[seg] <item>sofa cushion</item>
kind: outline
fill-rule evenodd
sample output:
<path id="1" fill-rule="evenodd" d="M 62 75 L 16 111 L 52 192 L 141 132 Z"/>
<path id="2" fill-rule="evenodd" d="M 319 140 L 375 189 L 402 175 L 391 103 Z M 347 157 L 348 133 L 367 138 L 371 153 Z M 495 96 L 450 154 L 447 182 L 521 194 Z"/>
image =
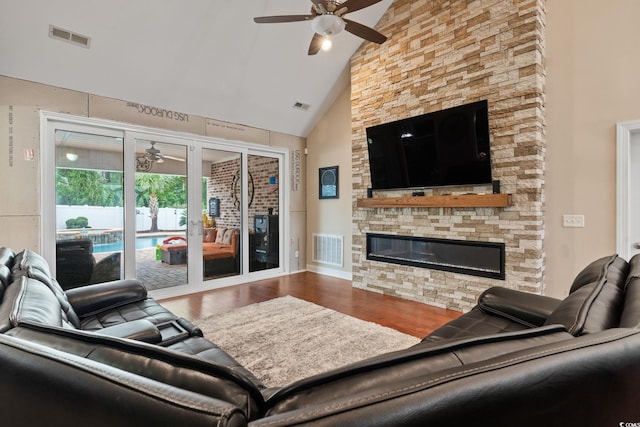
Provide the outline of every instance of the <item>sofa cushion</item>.
<path id="1" fill-rule="evenodd" d="M 142 300 L 128 303 L 128 304 L 116 306 L 94 313 L 81 317 L 80 322 L 80 329 L 90 331 L 96 331 L 106 327 L 135 320 L 144 319 L 148 320 L 154 324 L 159 324 L 168 322 L 176 319 L 176 316 L 153 299 L 149 298 Z"/>
<path id="2" fill-rule="evenodd" d="M 32 279 L 36 280 L 47 286 L 58 301 L 60 307 L 66 315 L 69 320 L 73 323 L 75 327 L 79 327 L 80 323 L 78 317 L 69 303 L 65 293 L 55 279 L 49 276 L 43 271 L 37 268 L 35 268 L 29 265 L 24 269 L 14 270 L 13 278 L 16 280 L 23 276 Z"/>
<path id="3" fill-rule="evenodd" d="M 10 285 L 0 306 L 0 315 L 3 321 L 8 318 L 9 324 L 3 326 L 15 327 L 24 322 L 30 322 L 39 324 L 66 328 L 75 329 L 75 325 L 68 318 L 64 310 L 62 310 L 58 300 L 51 290 L 43 283 L 37 280 L 25 276 L 21 276 Z"/>
<path id="4" fill-rule="evenodd" d="M 619 326 L 625 328 L 640 328 L 640 255 L 634 255 L 629 261 L 629 266 L 630 266 L 625 287 L 625 298 L 623 310 Z"/>
<path id="5" fill-rule="evenodd" d="M 25 249 L 17 254 L 14 258 L 13 269 L 15 275 L 17 270 L 26 270 L 30 268 L 37 269 L 45 274 L 50 277 L 51 275 L 49 266 L 46 260 L 40 255 L 28 249 Z"/>
<path id="6" fill-rule="evenodd" d="M 193 357 L 187 352 L 179 352 L 159 346 L 120 338 L 110 337 L 74 330 L 68 330 L 24 322 L 20 327 L 13 329 L 7 333 L 12 336 L 94 361 L 170 385 L 228 402 L 238 407 L 246 414 L 247 418 L 254 419 L 264 414 L 264 401 L 260 388 L 255 382 L 255 377 L 249 378 L 244 375 L 245 371 L 235 368 L 236 362 L 218 348 L 220 359 L 211 358 Z M 198 346 L 218 349 L 213 343 L 202 343 Z M 225 362 L 233 361 L 231 366 Z"/>
<path id="7" fill-rule="evenodd" d="M 530 329 L 532 326 L 508 318 L 485 312 L 478 305 L 467 313 L 447 323 L 441 327 L 435 330 L 424 339 L 424 341 L 435 341 L 449 339 L 464 339 L 508 332 L 512 332 Z"/>
<path id="8" fill-rule="evenodd" d="M 226 228 L 218 228 L 217 231 L 216 236 L 215 243 L 223 243 L 224 233 L 225 235 Z"/>
<path id="9" fill-rule="evenodd" d="M 10 248 L 4 247 L 0 247 L 0 265 L 4 265 L 11 269 L 13 265 L 13 261 L 15 256 L 15 252 Z"/>
<path id="10" fill-rule="evenodd" d="M 223 244 L 231 244 L 232 238 L 235 231 L 235 230 L 230 228 L 225 230 L 224 235 L 222 241 Z"/>
<path id="11" fill-rule="evenodd" d="M 206 228 L 205 230 L 204 228 L 203 238 L 203 242 L 215 242 L 216 236 L 216 229 L 212 228 Z"/>
<path id="12" fill-rule="evenodd" d="M 4 291 L 5 288 L 9 285 L 11 278 L 11 271 L 6 265 L 2 264 L 0 264 L 0 302 L 2 299 L 2 295 Z"/>
<path id="13" fill-rule="evenodd" d="M 629 268 L 628 262 L 616 255 L 601 258 L 591 263 L 577 275 L 570 289 L 570 293 L 548 317 L 546 324 L 563 324 L 570 333 L 576 336 L 596 332 L 615 327 L 619 325 L 624 301 L 624 289 Z"/>
<path id="14" fill-rule="evenodd" d="M 207 426 L 228 427 L 247 426 L 247 421 L 241 410 L 233 404 L 157 380 L 151 379 L 143 374 L 136 374 L 78 355 L 71 354 L 10 336 L 0 334 L 0 366 L 4 367 L 0 394 L 3 404 L 3 426 L 80 426 L 105 427 L 178 426 L 201 427 Z M 180 372 L 176 377 L 180 379 L 188 376 Z"/>
<path id="15" fill-rule="evenodd" d="M 277 391 L 267 400 L 268 414 L 272 415 L 334 401 L 343 402 L 361 394 L 374 395 L 404 383 L 419 383 L 416 379 L 476 363 L 520 350 L 574 339 L 560 326 L 557 325 L 510 333 L 504 333 L 462 340 L 458 339 L 435 342 L 423 342 L 404 350 L 384 354 L 295 382 Z"/>

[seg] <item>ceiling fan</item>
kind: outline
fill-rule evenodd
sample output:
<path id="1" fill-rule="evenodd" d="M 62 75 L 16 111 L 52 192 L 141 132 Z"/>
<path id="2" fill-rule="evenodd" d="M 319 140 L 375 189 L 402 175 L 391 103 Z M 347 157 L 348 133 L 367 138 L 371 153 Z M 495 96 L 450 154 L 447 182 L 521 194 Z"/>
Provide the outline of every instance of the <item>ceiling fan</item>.
<path id="1" fill-rule="evenodd" d="M 315 33 L 313 37 L 308 52 L 309 56 L 317 54 L 321 48 L 328 50 L 331 45 L 331 37 L 344 30 L 366 40 L 379 44 L 384 43 L 388 38 L 372 28 L 345 18 L 344 15 L 370 6 L 380 2 L 382 0 L 348 0 L 344 1 L 326 0 L 312 0 L 311 15 L 288 15 L 257 17 L 253 19 L 257 23 L 276 23 L 306 21 L 311 21 L 311 27 Z"/>
<path id="2" fill-rule="evenodd" d="M 145 150 L 143 155 L 136 158 L 137 170 L 142 171 L 149 171 L 154 163 L 164 163 L 164 159 L 168 159 L 178 161 L 185 162 L 186 160 L 182 158 L 172 156 L 163 154 L 159 149 L 155 148 L 155 142 L 150 142 L 151 146 Z"/>

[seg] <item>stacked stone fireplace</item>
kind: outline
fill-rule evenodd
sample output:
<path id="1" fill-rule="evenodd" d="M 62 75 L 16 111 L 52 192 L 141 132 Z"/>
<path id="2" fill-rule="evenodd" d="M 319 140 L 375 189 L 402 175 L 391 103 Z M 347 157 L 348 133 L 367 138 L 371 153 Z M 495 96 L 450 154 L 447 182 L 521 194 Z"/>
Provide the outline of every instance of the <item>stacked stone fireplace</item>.
<path id="1" fill-rule="evenodd" d="M 543 291 L 544 255 L 543 249 L 544 169 L 544 43 L 545 3 L 541 0 L 417 1 L 395 0 L 377 27 L 389 40 L 381 46 L 366 42 L 352 59 L 352 96 L 353 240 L 353 286 L 465 312 L 474 306 L 478 295 L 488 287 L 498 285 L 538 293 Z M 370 182 L 365 131 L 368 127 L 483 99 L 488 99 L 493 179 L 501 181 L 501 192 L 511 194 L 511 205 L 505 208 L 489 207 L 456 208 L 447 206 L 423 208 L 407 207 L 365 208 L 357 207 L 357 199 L 366 198 Z M 367 258 L 366 234 L 410 236 L 437 239 L 450 239 L 504 244 L 504 278 L 481 277 L 458 272 L 391 263 Z M 425 188 L 426 195 L 492 193 L 490 186 Z M 374 192 L 373 197 L 391 197 L 410 196 L 413 190 Z"/>

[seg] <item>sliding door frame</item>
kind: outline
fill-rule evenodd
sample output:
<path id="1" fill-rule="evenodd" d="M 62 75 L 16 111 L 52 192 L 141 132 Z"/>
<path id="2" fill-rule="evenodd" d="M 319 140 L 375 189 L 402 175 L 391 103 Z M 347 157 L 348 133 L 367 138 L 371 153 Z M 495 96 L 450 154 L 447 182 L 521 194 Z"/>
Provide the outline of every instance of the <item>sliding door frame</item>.
<path id="1" fill-rule="evenodd" d="M 75 131 L 120 137 L 124 139 L 125 207 L 124 230 L 135 229 L 135 196 L 132 184 L 136 177 L 130 172 L 135 170 L 135 137 L 141 135 L 167 141 L 176 140 L 187 145 L 187 177 L 202 177 L 202 149 L 214 149 L 240 153 L 242 168 L 241 178 L 243 193 L 241 199 L 242 267 L 240 275 L 203 282 L 202 266 L 195 267 L 202 262 L 188 262 L 190 284 L 152 291 L 154 297 L 162 298 L 197 292 L 238 284 L 261 278 L 275 277 L 290 272 L 289 259 L 289 246 L 284 243 L 290 241 L 289 212 L 289 162 L 289 152 L 287 148 L 273 147 L 241 141 L 234 141 L 101 119 L 80 117 L 61 113 L 40 111 L 41 168 L 41 229 L 40 244 L 42 254 L 55 272 L 55 229 L 55 215 L 48 214 L 48 210 L 55 207 L 55 143 L 53 136 L 56 129 L 69 128 Z M 249 273 L 249 231 L 250 227 L 248 215 L 248 155 L 260 155 L 279 159 L 279 224 L 282 231 L 279 235 L 280 261 L 278 268 L 253 273 Z M 188 206 L 195 206 L 201 202 L 201 179 L 189 179 L 188 194 Z M 135 277 L 135 266 L 125 262 L 125 278 Z M 134 238 L 130 237 L 125 242 L 125 250 L 135 248 Z M 202 233 L 201 229 L 188 230 L 191 238 L 197 239 L 197 235 Z M 194 212 L 190 212 L 188 229 L 193 226 L 191 220 L 196 221 Z M 191 261 L 196 259 L 195 254 L 189 254 Z"/>

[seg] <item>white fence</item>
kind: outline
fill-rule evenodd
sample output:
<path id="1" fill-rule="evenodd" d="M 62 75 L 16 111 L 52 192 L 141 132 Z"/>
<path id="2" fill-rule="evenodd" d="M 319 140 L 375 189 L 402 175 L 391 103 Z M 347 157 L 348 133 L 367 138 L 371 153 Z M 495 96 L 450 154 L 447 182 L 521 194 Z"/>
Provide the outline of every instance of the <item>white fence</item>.
<path id="1" fill-rule="evenodd" d="M 123 207 L 74 206 L 57 205 L 56 226 L 57 230 L 62 230 L 66 229 L 66 221 L 71 218 L 84 217 L 88 218 L 88 226 L 97 229 L 123 228 Z M 187 209 L 165 208 L 160 208 L 158 215 L 158 230 L 185 230 L 186 226 L 179 226 L 181 214 Z M 136 208 L 136 231 L 148 231 L 151 227 L 151 220 L 148 207 Z"/>

